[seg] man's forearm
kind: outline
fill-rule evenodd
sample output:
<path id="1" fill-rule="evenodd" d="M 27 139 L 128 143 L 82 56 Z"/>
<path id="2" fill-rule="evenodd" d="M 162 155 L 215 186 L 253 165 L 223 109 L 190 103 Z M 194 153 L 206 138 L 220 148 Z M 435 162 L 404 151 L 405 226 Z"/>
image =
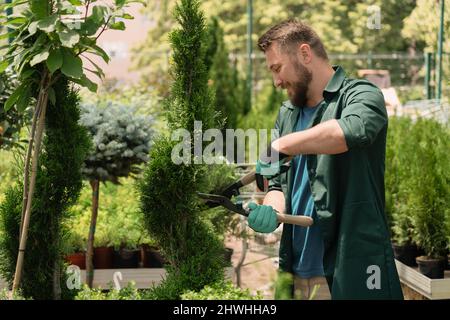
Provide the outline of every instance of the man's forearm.
<path id="1" fill-rule="evenodd" d="M 269 192 L 268 192 L 265 197 L 263 203 L 265 205 L 269 205 L 271 206 L 280 213 L 284 213 L 285 211 L 285 198 L 283 192 L 274 190 Z"/>
<path id="2" fill-rule="evenodd" d="M 287 155 L 310 154 L 338 154 L 348 151 L 348 149 L 343 131 L 336 120 L 334 119 L 319 124 L 309 129 L 302 131 L 289 134 L 276 140 L 272 143 L 272 147 L 276 150 Z"/>

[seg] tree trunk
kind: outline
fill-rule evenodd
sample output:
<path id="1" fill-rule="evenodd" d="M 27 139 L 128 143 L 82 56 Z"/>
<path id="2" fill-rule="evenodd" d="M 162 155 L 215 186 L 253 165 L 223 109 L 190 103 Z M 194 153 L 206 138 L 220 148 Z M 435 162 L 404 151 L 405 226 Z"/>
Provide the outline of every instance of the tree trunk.
<path id="1" fill-rule="evenodd" d="M 92 180 L 90 182 L 92 189 L 92 212 L 89 232 L 87 245 L 86 262 L 86 282 L 89 287 L 92 288 L 94 275 L 93 257 L 94 249 L 94 239 L 96 224 L 98 213 L 99 191 L 99 180 Z"/>
<path id="2" fill-rule="evenodd" d="M 35 140 L 36 145 L 34 149 L 32 161 L 32 171 L 28 191 L 27 203 L 23 221 L 22 231 L 20 233 L 20 242 L 15 273 L 13 284 L 13 293 L 19 288 L 22 274 L 24 257 L 27 239 L 29 222 L 30 222 L 32 203 L 38 169 L 40 149 L 44 130 L 45 128 L 45 121 L 47 108 L 48 94 L 47 89 L 48 91 L 47 85 L 50 81 L 46 72 L 43 76 L 44 80 L 41 84 L 37 108 L 39 111 L 38 125 Z"/>
<path id="3" fill-rule="evenodd" d="M 23 186 L 23 196 L 22 207 L 21 220 L 19 234 L 19 240 L 21 237 L 25 212 L 28 199 L 29 175 L 30 163 L 33 147 L 35 136 L 36 129 L 36 125 L 40 110 L 40 105 L 39 102 L 34 113 L 32 122 L 32 126 L 30 134 L 30 138 L 28 146 L 24 165 Z"/>

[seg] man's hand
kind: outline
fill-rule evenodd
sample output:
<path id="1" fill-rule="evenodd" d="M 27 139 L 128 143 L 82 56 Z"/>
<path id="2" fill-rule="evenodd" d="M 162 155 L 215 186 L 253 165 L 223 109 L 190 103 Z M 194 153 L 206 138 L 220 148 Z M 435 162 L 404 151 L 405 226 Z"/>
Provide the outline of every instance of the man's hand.
<path id="1" fill-rule="evenodd" d="M 248 223 L 251 228 L 256 231 L 262 233 L 268 233 L 272 232 L 277 228 L 278 224 L 276 211 L 271 206 L 263 205 L 258 205 L 252 202 L 248 206 L 250 213 L 248 219 Z"/>

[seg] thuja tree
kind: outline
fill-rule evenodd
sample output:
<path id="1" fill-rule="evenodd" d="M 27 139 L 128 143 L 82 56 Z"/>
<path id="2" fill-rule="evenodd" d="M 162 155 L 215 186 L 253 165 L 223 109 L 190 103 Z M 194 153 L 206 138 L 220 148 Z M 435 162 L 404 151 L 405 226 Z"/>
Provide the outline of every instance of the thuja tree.
<path id="1" fill-rule="evenodd" d="M 84 105 L 81 120 L 81 124 L 87 128 L 92 135 L 94 147 L 84 164 L 83 173 L 89 180 L 92 190 L 92 212 L 88 237 L 86 261 L 86 282 L 91 288 L 93 280 L 93 255 L 95 231 L 98 214 L 100 182 L 110 182 L 118 184 L 120 177 L 126 177 L 140 172 L 139 164 L 147 161 L 153 135 L 152 125 L 154 121 L 150 116 L 137 115 L 135 109 L 129 106 L 107 104 L 103 106 L 93 105 Z"/>
<path id="2" fill-rule="evenodd" d="M 23 198 L 20 228 L 20 245 L 13 288 L 15 291 L 19 286 L 22 273 L 33 199 L 38 171 L 40 150 L 45 129 L 46 116 L 49 100 L 54 106 L 56 102 L 55 85 L 59 78 L 64 77 L 71 82 L 80 84 L 95 92 L 97 86 L 85 76 L 87 70 L 101 77 L 104 72 L 91 60 L 92 67 L 85 69 L 81 58 L 89 53 L 100 56 L 108 63 L 109 57 L 97 44 L 97 38 L 107 29 L 116 29 L 123 30 L 125 26 L 123 21 L 118 21 L 119 18 L 126 19 L 132 17 L 123 11 L 125 4 L 138 1 L 116 0 L 110 5 L 96 3 L 90 0 L 51 0 L 47 1 L 35 0 L 24 1 L 16 0 L 11 3 L 0 5 L 0 11 L 21 6 L 21 12 L 11 17 L 0 16 L 1 22 L 13 31 L 1 35 L 14 39 L 0 63 L 0 73 L 9 67 L 18 75 L 19 85 L 5 103 L 3 110 L 7 111 L 14 107 L 20 112 L 24 111 L 31 101 L 35 101 L 33 116 L 28 147 L 25 158 L 23 178 Z"/>
<path id="3" fill-rule="evenodd" d="M 152 290 L 152 297 L 162 299 L 177 299 L 186 290 L 200 291 L 204 286 L 222 279 L 224 262 L 222 257 L 223 245 L 211 228 L 202 218 L 201 207 L 196 191 L 205 191 L 207 168 L 202 165 L 195 165 L 188 161 L 179 165 L 175 164 L 171 156 L 173 148 L 177 143 L 166 136 L 158 139 L 154 144 L 150 157 L 150 161 L 140 184 L 140 197 L 141 207 L 149 232 L 161 247 L 169 263 L 167 269 L 168 273 L 162 284 Z M 175 10 L 175 16 L 181 27 L 171 33 L 170 37 L 173 53 L 172 75 L 174 80 L 170 97 L 166 102 L 168 126 L 173 131 L 182 128 L 190 132 L 191 152 L 188 156 L 193 156 L 192 140 L 194 136 L 194 120 L 202 121 L 203 129 L 211 128 L 214 124 L 215 114 L 211 92 L 207 85 L 208 75 L 205 65 L 205 30 L 204 15 L 200 12 L 198 0 L 181 0 Z"/>
<path id="4" fill-rule="evenodd" d="M 55 104 L 49 104 L 49 111 L 46 116 L 46 132 L 43 142 L 42 152 L 39 163 L 36 181 L 36 190 L 30 220 L 30 228 L 28 234 L 27 254 L 24 265 L 21 288 L 24 295 L 36 299 L 69 298 L 70 293 L 64 284 L 65 277 L 61 245 L 61 241 L 63 230 L 61 226 L 63 219 L 68 218 L 68 210 L 76 201 L 82 186 L 82 179 L 81 168 L 89 150 L 90 142 L 87 130 L 79 125 L 80 112 L 78 105 L 79 100 L 77 92 L 73 90 L 65 77 L 60 77 L 54 85 L 55 91 Z M 19 239 L 23 185 L 20 184 L 7 192 L 6 199 L 0 208 L 1 224 L 4 236 L 0 241 L 0 264 L 2 276 L 12 284 L 14 276 L 19 245 Z"/>

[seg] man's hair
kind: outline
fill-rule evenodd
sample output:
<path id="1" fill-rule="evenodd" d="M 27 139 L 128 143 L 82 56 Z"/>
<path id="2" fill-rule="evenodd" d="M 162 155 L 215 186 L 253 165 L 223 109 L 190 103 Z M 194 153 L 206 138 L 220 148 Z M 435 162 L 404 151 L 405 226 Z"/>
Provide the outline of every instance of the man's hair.
<path id="1" fill-rule="evenodd" d="M 317 56 L 323 58 L 324 60 L 328 60 L 328 56 L 322 42 L 316 32 L 309 26 L 295 19 L 289 19 L 278 24 L 272 27 L 263 35 L 262 35 L 258 41 L 258 46 L 264 53 L 275 41 L 279 44 L 281 49 L 291 53 L 295 52 L 298 44 L 302 44 L 304 43 L 309 45 Z"/>

